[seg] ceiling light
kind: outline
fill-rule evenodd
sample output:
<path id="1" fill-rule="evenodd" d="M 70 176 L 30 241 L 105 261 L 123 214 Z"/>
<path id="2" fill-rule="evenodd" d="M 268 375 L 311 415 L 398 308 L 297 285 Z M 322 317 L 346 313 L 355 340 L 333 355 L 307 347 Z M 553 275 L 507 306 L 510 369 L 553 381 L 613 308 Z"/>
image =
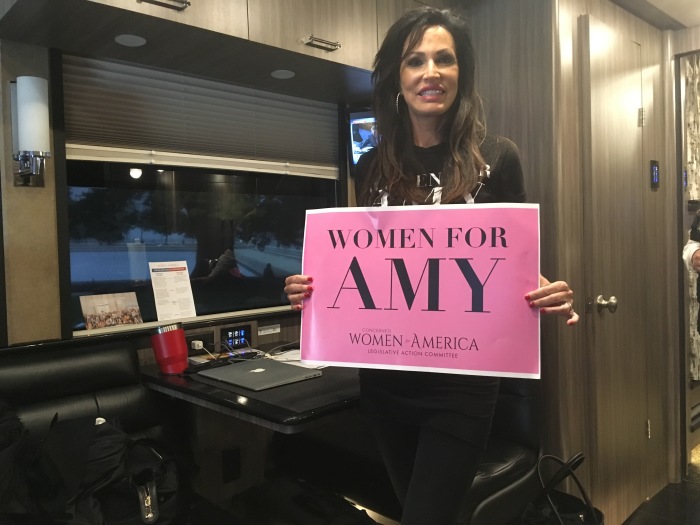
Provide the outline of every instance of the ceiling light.
<path id="1" fill-rule="evenodd" d="M 295 76 L 295 72 L 290 70 L 282 69 L 278 69 L 280 70 L 275 70 L 271 72 L 271 76 L 274 78 L 284 80 L 293 78 Z"/>
<path id="2" fill-rule="evenodd" d="M 129 171 L 130 176 L 135 179 L 137 179 L 141 177 L 142 175 L 142 169 L 136 168 L 131 168 Z"/>
<path id="3" fill-rule="evenodd" d="M 115 37 L 115 42 L 123 46 L 130 47 L 139 47 L 145 45 L 148 41 L 144 38 L 136 35 L 126 34 L 122 34 Z"/>

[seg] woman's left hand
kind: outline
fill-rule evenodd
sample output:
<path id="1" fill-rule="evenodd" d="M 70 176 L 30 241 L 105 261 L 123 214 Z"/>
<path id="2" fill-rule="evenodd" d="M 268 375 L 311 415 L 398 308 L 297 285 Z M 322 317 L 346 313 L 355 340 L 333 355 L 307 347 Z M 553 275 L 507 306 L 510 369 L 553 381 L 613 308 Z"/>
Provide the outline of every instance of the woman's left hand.
<path id="1" fill-rule="evenodd" d="M 540 275 L 540 287 L 526 294 L 525 298 L 532 308 L 539 308 L 542 313 L 547 314 L 554 314 L 567 317 L 567 325 L 571 326 L 576 324 L 579 320 L 579 316 L 575 311 L 573 306 L 574 302 L 574 294 L 567 283 L 563 281 L 558 281 L 551 283 L 544 277 Z"/>

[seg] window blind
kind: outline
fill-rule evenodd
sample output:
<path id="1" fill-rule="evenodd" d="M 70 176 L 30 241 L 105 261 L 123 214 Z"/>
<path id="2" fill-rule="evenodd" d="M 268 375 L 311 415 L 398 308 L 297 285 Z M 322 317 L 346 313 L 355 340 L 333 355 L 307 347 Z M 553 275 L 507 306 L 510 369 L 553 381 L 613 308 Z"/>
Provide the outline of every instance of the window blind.
<path id="1" fill-rule="evenodd" d="M 191 155 L 216 158 L 225 164 L 226 158 L 262 161 L 262 164 L 302 166 L 308 164 L 332 169 L 336 178 L 338 163 L 338 134 L 337 107 L 332 104 L 310 100 L 125 64 L 67 55 L 64 59 L 64 90 L 66 142 L 72 145 L 102 146 L 116 151 L 123 150 L 158 151 Z"/>

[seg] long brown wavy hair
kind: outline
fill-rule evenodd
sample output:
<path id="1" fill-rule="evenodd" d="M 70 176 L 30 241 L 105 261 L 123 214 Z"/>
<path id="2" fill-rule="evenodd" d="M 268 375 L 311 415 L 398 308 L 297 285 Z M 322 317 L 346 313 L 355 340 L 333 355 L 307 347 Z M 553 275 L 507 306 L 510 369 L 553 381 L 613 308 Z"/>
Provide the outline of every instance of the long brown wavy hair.
<path id="1" fill-rule="evenodd" d="M 444 142 L 448 142 L 450 153 L 443 168 L 441 178 L 443 203 L 457 202 L 474 189 L 485 163 L 478 148 L 485 136 L 482 102 L 475 90 L 475 57 L 466 21 L 450 11 L 426 7 L 409 11 L 391 26 L 375 58 L 372 79 L 374 88 L 372 105 L 380 138 L 375 159 L 369 167 L 369 173 L 361 192 L 360 205 L 370 205 L 375 198 L 374 189 L 385 189 L 396 200 L 423 202 L 427 191 L 416 186 L 415 174 L 422 173 L 423 168 L 414 155 L 411 123 L 403 97 L 399 97 L 398 112 L 396 99 L 400 89 L 400 68 L 403 60 L 421 40 L 427 28 L 437 26 L 445 28 L 453 37 L 459 70 L 457 97 L 447 113 L 441 130 Z"/>

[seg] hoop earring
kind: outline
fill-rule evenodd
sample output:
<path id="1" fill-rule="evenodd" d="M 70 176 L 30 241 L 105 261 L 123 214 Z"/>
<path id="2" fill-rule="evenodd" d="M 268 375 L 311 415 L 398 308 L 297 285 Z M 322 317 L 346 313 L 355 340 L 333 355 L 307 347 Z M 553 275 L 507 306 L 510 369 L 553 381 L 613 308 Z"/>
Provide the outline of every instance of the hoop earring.
<path id="1" fill-rule="evenodd" d="M 397 94 L 395 102 L 396 110 L 397 114 L 400 114 L 399 107 L 399 101 L 401 94 L 400 90 Z"/>

